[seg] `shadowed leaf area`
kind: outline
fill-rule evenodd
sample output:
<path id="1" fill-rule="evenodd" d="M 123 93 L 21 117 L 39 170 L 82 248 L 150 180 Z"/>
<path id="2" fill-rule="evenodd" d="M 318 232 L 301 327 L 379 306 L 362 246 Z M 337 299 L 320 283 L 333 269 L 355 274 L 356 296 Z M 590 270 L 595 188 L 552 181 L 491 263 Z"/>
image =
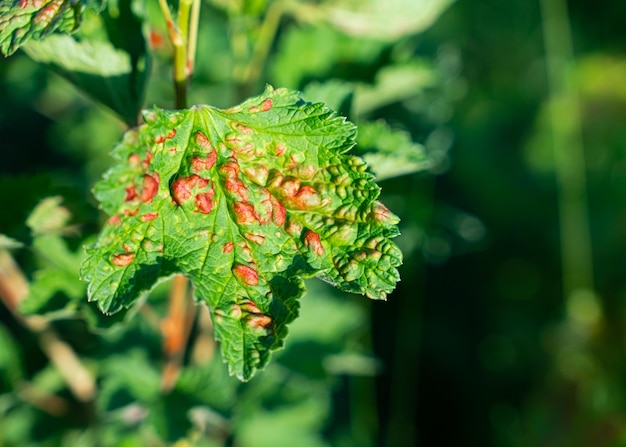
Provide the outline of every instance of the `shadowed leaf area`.
<path id="1" fill-rule="evenodd" d="M 10 0 L 0 2 L 0 51 L 5 57 L 11 54 L 31 39 L 39 40 L 53 33 L 71 33 L 79 27 L 83 11 L 86 4 L 94 10 L 100 9 L 101 2 L 97 1 L 45 0 Z"/>
<path id="2" fill-rule="evenodd" d="M 118 162 L 95 187 L 95 196 L 110 216 L 96 244 L 88 249 L 81 276 L 89 282 L 88 295 L 106 313 L 113 313 L 131 305 L 160 280 L 180 272 L 193 282 L 197 299 L 210 307 L 217 338 L 221 341 L 223 355 L 231 373 L 243 380 L 251 378 L 257 369 L 266 364 L 271 350 L 280 347 L 287 332 L 286 326 L 297 316 L 299 298 L 305 291 L 301 277 L 318 276 L 344 291 L 363 294 L 374 299 L 384 299 L 395 287 L 402 255 L 391 239 L 398 234 L 398 218 L 377 200 L 380 191 L 363 160 L 345 153 L 355 145 L 355 127 L 322 104 L 305 103 L 296 92 L 268 87 L 263 94 L 226 111 L 203 105 L 179 111 L 151 110 L 144 113 L 145 124 L 127 132 L 113 153 Z"/>

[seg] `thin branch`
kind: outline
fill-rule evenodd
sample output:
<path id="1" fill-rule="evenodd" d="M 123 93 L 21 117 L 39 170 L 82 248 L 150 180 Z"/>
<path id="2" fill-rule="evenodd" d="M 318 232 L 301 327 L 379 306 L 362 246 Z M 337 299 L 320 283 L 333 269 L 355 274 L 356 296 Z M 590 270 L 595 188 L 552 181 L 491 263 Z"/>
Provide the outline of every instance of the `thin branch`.
<path id="1" fill-rule="evenodd" d="M 216 348 L 216 344 L 214 336 L 214 330 L 209 310 L 207 306 L 198 306 L 197 334 L 194 338 L 194 344 L 191 353 L 191 359 L 194 364 L 199 365 L 208 365 L 214 357 Z"/>
<path id="2" fill-rule="evenodd" d="M 249 62 L 246 67 L 243 74 L 243 82 L 249 87 L 258 80 L 270 50 L 280 23 L 280 20 L 284 12 L 284 6 L 282 2 L 275 2 L 270 4 L 260 29 L 256 44 Z"/>
<path id="3" fill-rule="evenodd" d="M 189 282 L 187 278 L 181 275 L 178 275 L 173 278 L 173 283 L 170 291 L 168 317 L 161 322 L 161 329 L 164 339 L 163 349 L 166 359 L 166 364 L 163 371 L 161 387 L 163 391 L 167 393 L 174 387 L 180 371 L 189 337 L 195 316 L 196 307 L 189 291 Z"/>
<path id="4" fill-rule="evenodd" d="M 187 63 L 188 77 L 191 78 L 193 74 L 194 70 L 197 47 L 198 30 L 199 26 L 200 7 L 201 3 L 200 0 L 193 0 L 191 12 L 188 40 L 187 57 Z"/>
<path id="5" fill-rule="evenodd" d="M 170 10 L 167 0 L 159 0 L 159 5 L 165 19 L 168 32 L 168 36 L 171 43 L 175 46 L 183 44 L 182 37 L 177 29 Z"/>
<path id="6" fill-rule="evenodd" d="M 28 382 L 21 382 L 16 388 L 17 396 L 23 401 L 55 417 L 60 417 L 68 413 L 70 408 L 69 402 L 65 399 L 41 389 Z"/>

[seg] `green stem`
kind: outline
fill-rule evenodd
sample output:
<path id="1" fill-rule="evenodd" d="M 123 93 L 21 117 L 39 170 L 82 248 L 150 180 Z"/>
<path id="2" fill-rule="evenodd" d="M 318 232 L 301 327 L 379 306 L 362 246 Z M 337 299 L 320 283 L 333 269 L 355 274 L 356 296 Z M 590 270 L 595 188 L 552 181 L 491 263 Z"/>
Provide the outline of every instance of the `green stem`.
<path id="1" fill-rule="evenodd" d="M 576 87 L 571 78 L 571 71 L 574 65 L 573 47 L 567 9 L 566 0 L 541 0 L 547 72 L 550 100 L 550 115 L 558 192 L 564 296 L 571 299 L 573 293 L 583 291 L 593 291 L 592 248 L 587 200 L 587 191 L 585 163 L 581 124 L 581 108 Z"/>
<path id="2" fill-rule="evenodd" d="M 159 0 L 159 4 L 166 22 L 169 39 L 174 49 L 173 71 L 174 75 L 175 97 L 175 107 L 181 109 L 187 107 L 187 93 L 189 80 L 193 71 L 197 41 L 200 6 L 200 0 L 180 0 L 176 22 L 174 22 L 171 12 L 166 0 Z"/>
<path id="3" fill-rule="evenodd" d="M 201 4 L 200 0 L 193 0 L 191 12 L 189 33 L 188 42 L 188 46 L 187 63 L 188 75 L 190 79 L 194 71 L 196 50 L 197 44 L 198 32 L 200 9 Z"/>
<path id="4" fill-rule="evenodd" d="M 282 16 L 284 12 L 284 7 L 282 2 L 275 2 L 270 4 L 260 29 L 257 41 L 250 60 L 245 69 L 243 75 L 243 83 L 249 86 L 253 85 L 258 79 L 268 55 L 273 42 Z"/>
<path id="5" fill-rule="evenodd" d="M 248 58 L 248 40 L 246 30 L 243 21 L 236 17 L 230 15 L 229 20 L 229 26 L 230 46 L 234 64 L 233 63 L 232 77 L 235 81 L 239 89 L 243 94 L 241 99 L 248 95 L 244 91 L 244 82 L 246 70 L 246 61 Z"/>
<path id="6" fill-rule="evenodd" d="M 187 94 L 189 74 L 188 67 L 188 41 L 190 17 L 193 0 L 180 0 L 179 5 L 177 22 L 178 32 L 181 37 L 179 42 L 174 43 L 174 77 L 176 97 L 176 108 L 181 109 L 187 107 Z"/>

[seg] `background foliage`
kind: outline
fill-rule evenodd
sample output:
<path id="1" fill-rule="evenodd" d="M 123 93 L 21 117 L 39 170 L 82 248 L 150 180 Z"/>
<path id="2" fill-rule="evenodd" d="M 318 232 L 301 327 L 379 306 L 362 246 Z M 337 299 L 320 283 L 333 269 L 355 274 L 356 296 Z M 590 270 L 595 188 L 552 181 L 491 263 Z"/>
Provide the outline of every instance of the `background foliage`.
<path id="1" fill-rule="evenodd" d="M 476 445 L 618 446 L 624 444 L 624 331 L 626 287 L 621 259 L 626 248 L 623 209 L 626 102 L 623 17 L 626 7 L 618 2 L 602 6 L 581 0 L 568 1 L 574 58 L 564 71 L 563 85 L 578 93 L 581 124 L 576 142 L 584 149 L 587 211 L 581 216 L 590 229 L 592 275 L 585 288 L 568 290 L 559 211 L 567 197 L 553 149 L 553 129 L 576 122 L 575 109 L 567 109 L 556 122 L 549 117 L 556 98 L 547 73 L 551 57 L 545 45 L 547 15 L 540 2 L 419 2 L 421 18 L 398 26 L 342 28 L 336 14 L 318 22 L 310 3 L 290 3 L 279 16 L 276 36 L 264 50 L 253 45 L 266 35 L 259 18 L 276 14 L 275 2 L 213 2 L 203 4 L 196 72 L 188 102 L 227 107 L 270 84 L 301 89 L 307 98 L 324 101 L 359 124 L 359 150 L 378 149 L 364 156 L 381 170 L 382 199 L 402 220 L 398 242 L 405 256 L 399 287 L 385 304 L 336 293 L 317 281 L 308 282 L 300 317 L 293 325 L 285 347 L 266 370 L 245 385 L 228 376 L 201 318 L 197 321 L 179 381 L 170 394 L 161 394 L 162 342 L 156 318 L 167 311 L 167 284 L 152 294 L 149 309 L 108 330 L 112 322 L 84 303 L 84 285 L 76 280 L 84 242 L 102 225 L 90 189 L 111 162 L 109 152 L 126 127 L 111 111 L 141 103 L 141 78 L 148 69 L 145 105 L 173 106 L 169 53 L 155 5 L 109 17 L 141 17 L 139 39 L 147 36 L 154 57 L 142 61 L 135 44 L 124 49 L 129 61 L 119 79 L 131 76 L 139 90 L 103 108 L 21 51 L 0 63 L 0 204 L 0 232 L 23 244 L 10 252 L 31 280 L 31 292 L 21 312 L 44 313 L 57 335 L 72 346 L 98 385 L 95 400 L 78 398 L 44 354 L 41 332 L 26 329 L 4 306 L 0 310 L 0 445 L 243 445 L 335 446 Z M 391 10 L 406 18 L 399 0 L 383 12 L 370 5 L 374 18 Z M 42 226 L 33 210 L 45 197 L 55 197 L 37 208 L 49 224 Z M 411 174 L 393 178 L 412 162 Z M 81 82 L 101 82 L 93 73 Z"/>

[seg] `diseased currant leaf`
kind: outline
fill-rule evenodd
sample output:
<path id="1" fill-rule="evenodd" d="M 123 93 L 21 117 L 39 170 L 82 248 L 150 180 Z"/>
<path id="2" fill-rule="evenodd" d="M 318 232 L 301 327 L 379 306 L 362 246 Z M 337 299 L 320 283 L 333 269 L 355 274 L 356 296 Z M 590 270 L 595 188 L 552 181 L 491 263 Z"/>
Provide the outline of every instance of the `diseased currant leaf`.
<path id="1" fill-rule="evenodd" d="M 197 299 L 208 304 L 230 373 L 246 381 L 268 361 L 270 351 L 281 346 L 287 331 L 286 325 L 297 316 L 299 297 L 305 292 L 301 277 L 318 276 L 345 291 L 360 293 L 375 299 L 384 299 L 399 279 L 397 268 L 401 262 L 401 252 L 390 239 L 398 234 L 397 218 L 377 200 L 379 189 L 361 158 L 345 154 L 354 144 L 356 127 L 321 104 L 305 103 L 296 92 L 268 87 L 263 94 L 225 111 L 202 105 L 179 111 L 152 110 L 144 113 L 146 124 L 127 132 L 113 153 L 118 162 L 95 187 L 94 194 L 110 217 L 95 245 L 89 247 L 80 274 L 88 283 L 88 296 L 107 314 L 131 305 L 160 280 L 177 273 L 185 274 L 194 284 Z"/>
<path id="2" fill-rule="evenodd" d="M 102 2 L 98 0 L 1 0 L 0 5 L 0 52 L 5 56 L 10 55 L 30 39 L 39 40 L 52 33 L 70 33 L 76 30 L 80 24 L 85 5 L 97 11 L 101 6 Z"/>

